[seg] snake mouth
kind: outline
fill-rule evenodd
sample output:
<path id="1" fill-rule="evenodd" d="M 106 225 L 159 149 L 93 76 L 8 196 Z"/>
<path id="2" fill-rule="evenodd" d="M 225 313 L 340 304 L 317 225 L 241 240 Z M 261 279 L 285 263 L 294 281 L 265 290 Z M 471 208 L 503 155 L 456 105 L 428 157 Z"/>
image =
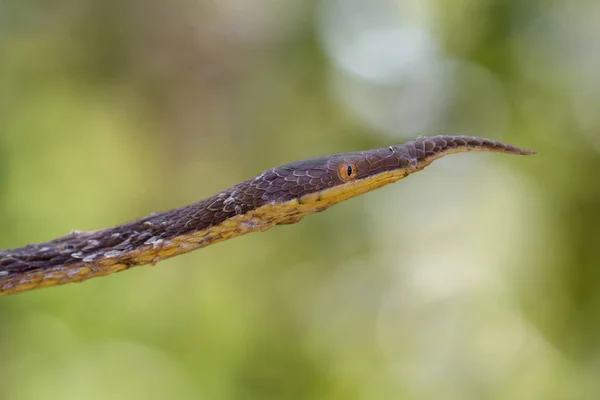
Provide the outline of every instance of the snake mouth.
<path id="1" fill-rule="evenodd" d="M 353 181 L 348 182 L 334 187 L 301 196 L 298 203 L 305 204 L 312 204 L 316 203 L 330 206 L 346 200 L 374 190 L 400 180 L 412 173 L 418 171 L 418 169 L 406 169 L 398 169 L 386 171 L 377 174 Z"/>

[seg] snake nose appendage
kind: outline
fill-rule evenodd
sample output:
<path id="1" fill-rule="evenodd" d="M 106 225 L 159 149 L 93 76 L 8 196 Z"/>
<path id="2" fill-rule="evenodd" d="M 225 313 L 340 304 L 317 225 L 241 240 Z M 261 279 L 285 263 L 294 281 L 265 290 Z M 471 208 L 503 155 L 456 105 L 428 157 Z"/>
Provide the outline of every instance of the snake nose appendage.
<path id="1" fill-rule="evenodd" d="M 417 166 L 416 170 L 421 170 L 436 160 L 447 155 L 465 152 L 494 152 L 515 155 L 532 155 L 538 153 L 535 150 L 522 148 L 509 144 L 484 138 L 465 136 L 461 136 L 439 135 L 441 136 L 423 137 L 404 144 L 406 152 L 417 160 Z"/>

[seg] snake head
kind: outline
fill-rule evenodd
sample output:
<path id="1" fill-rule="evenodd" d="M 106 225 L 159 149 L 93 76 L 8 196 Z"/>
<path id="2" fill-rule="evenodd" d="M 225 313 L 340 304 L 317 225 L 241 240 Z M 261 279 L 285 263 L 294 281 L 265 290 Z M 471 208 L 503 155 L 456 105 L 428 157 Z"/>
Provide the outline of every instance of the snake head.
<path id="1" fill-rule="evenodd" d="M 256 205 L 271 203 L 283 203 L 294 201 L 304 204 L 314 204 L 316 209 L 325 209 L 332 205 L 395 182 L 410 174 L 421 170 L 437 159 L 449 154 L 472 151 L 502 152 L 507 154 L 528 155 L 536 152 L 499 142 L 475 137 L 441 135 L 430 137 L 422 137 L 404 144 L 365 151 L 345 153 L 299 161 L 279 166 L 264 172 L 259 176 L 242 184 L 238 189 L 244 192 L 239 198 L 245 203 Z"/>
<path id="2" fill-rule="evenodd" d="M 313 171 L 317 164 L 322 176 L 315 183 L 315 187 L 299 196 L 299 202 L 306 204 L 311 203 L 320 204 L 327 207 L 340 202 L 397 181 L 418 170 L 418 160 L 398 145 L 384 148 L 376 149 L 367 151 L 338 154 L 322 159 L 307 160 L 311 167 L 308 171 Z"/>
<path id="3" fill-rule="evenodd" d="M 366 151 L 345 153 L 300 161 L 279 166 L 262 174 L 256 187 L 264 192 L 262 196 L 264 200 L 274 202 L 285 202 L 295 200 L 304 204 L 317 204 L 324 209 L 332 205 L 395 182 L 410 174 L 421 170 L 437 159 L 449 154 L 474 151 L 496 152 L 519 155 L 535 154 L 532 150 L 522 149 L 512 145 L 481 138 L 464 136 L 439 135 L 431 137 L 423 137 L 398 145 Z"/>
<path id="4" fill-rule="evenodd" d="M 274 202 L 285 202 L 296 200 L 304 204 L 314 203 L 326 207 L 396 181 L 417 170 L 419 161 L 398 145 L 385 148 L 367 151 L 336 154 L 325 157 L 314 158 L 283 165 L 264 172 L 252 182 L 252 186 L 262 192 L 263 201 Z"/>

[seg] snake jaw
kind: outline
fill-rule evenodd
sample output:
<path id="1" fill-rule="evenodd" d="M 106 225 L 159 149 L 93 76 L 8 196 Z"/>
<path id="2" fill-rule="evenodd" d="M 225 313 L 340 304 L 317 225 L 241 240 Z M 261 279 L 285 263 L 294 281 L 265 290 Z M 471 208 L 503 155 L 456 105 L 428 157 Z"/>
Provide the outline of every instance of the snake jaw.
<path id="1" fill-rule="evenodd" d="M 329 207 L 341 202 L 358 196 L 395 182 L 402 179 L 415 171 L 411 168 L 401 168 L 382 172 L 352 181 L 323 190 L 319 192 L 311 193 L 299 197 L 299 202 L 306 205 L 311 204 L 322 206 Z"/>

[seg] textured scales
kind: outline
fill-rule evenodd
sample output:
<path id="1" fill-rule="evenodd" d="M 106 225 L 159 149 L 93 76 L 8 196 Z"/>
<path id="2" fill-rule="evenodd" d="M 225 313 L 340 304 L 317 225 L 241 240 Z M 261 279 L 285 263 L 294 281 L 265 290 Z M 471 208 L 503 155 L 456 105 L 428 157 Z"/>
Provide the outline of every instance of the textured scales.
<path id="1" fill-rule="evenodd" d="M 275 225 L 295 223 L 307 215 L 324 210 L 335 204 L 399 180 L 410 174 L 421 170 L 435 160 L 449 154 L 473 151 L 498 152 L 519 155 L 528 155 L 536 152 L 482 138 L 459 136 L 422 137 L 404 144 L 366 151 L 340 154 L 300 161 L 276 167 L 197 203 L 177 209 L 158 213 L 111 228 L 89 232 L 74 232 L 66 236 L 44 243 L 32 244 L 19 248 L 0 251 L 0 296 L 44 287 L 82 281 L 99 276 L 103 276 L 139 265 L 154 264 L 162 260 L 251 232 L 263 231 Z M 351 179 L 345 178 L 339 169 L 351 164 L 357 174 Z"/>

